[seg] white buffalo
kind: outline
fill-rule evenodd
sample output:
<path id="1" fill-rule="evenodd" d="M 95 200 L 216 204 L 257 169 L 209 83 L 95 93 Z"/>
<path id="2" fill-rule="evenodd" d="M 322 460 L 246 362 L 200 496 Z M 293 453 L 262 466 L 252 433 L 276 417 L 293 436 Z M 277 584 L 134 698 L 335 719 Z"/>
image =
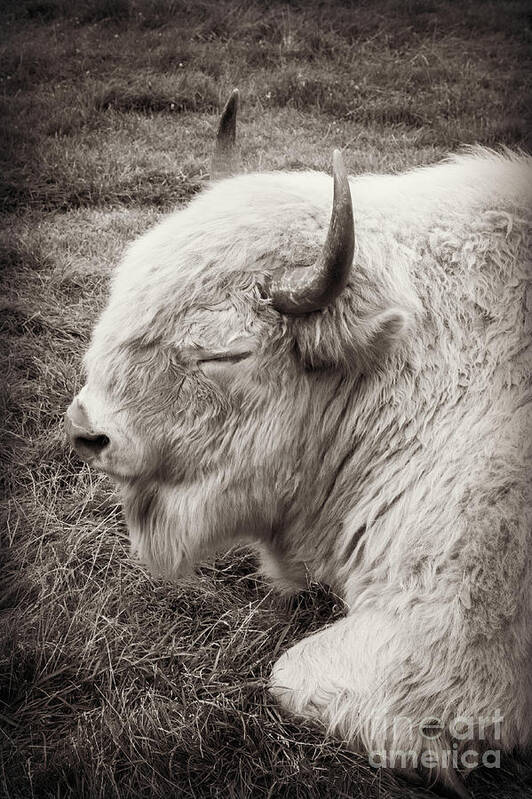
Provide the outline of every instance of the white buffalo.
<path id="1" fill-rule="evenodd" d="M 339 151 L 333 158 L 334 185 L 325 173 L 246 174 L 216 181 L 186 208 L 175 212 L 130 246 L 114 277 L 108 304 L 95 328 L 85 362 L 87 381 L 67 413 L 67 429 L 78 454 L 119 482 L 133 551 L 155 571 L 174 578 L 216 549 L 244 540 L 258 551 L 264 573 L 283 591 L 298 590 L 311 578 L 330 585 L 347 603 L 346 617 L 291 647 L 274 665 L 270 690 L 287 710 L 316 719 L 353 746 L 366 748 L 374 765 L 420 770 L 463 792 L 458 775 L 482 762 L 492 766 L 503 751 L 528 747 L 532 737 L 531 373 L 532 283 L 530 259 L 531 157 L 477 148 L 433 166 L 400 174 L 347 178 Z M 223 117 L 215 165 L 220 173 L 230 163 L 237 99 L 234 92 Z"/>

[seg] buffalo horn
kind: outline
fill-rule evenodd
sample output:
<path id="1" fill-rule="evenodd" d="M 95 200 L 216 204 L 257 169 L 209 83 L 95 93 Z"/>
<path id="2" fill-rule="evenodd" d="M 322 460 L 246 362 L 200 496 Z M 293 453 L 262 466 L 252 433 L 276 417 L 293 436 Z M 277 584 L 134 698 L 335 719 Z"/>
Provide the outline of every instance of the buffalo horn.
<path id="1" fill-rule="evenodd" d="M 264 293 L 271 301 L 273 307 L 281 313 L 291 315 L 301 315 L 322 309 L 333 303 L 345 287 L 348 280 L 353 259 L 355 239 L 353 211 L 349 184 L 342 155 L 339 150 L 334 150 L 333 157 L 334 194 L 332 213 L 326 240 L 321 255 L 312 267 L 283 268 L 275 271 L 264 287 Z"/>
<path id="2" fill-rule="evenodd" d="M 221 178 L 231 175 L 235 170 L 235 151 L 236 123 L 239 101 L 239 94 L 238 89 L 234 89 L 231 94 L 225 106 L 220 119 L 217 135 L 215 148 L 211 162 L 211 178 Z"/>

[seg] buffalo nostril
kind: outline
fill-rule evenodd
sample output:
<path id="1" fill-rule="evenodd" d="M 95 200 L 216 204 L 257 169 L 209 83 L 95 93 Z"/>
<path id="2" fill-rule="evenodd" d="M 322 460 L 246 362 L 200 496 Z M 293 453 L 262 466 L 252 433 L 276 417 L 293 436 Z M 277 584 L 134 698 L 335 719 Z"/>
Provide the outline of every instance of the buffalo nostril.
<path id="1" fill-rule="evenodd" d="M 110 443 L 109 437 L 103 433 L 93 429 L 84 406 L 76 397 L 68 409 L 65 415 L 65 431 L 71 444 L 81 459 L 91 461 L 101 453 Z"/>
<path id="2" fill-rule="evenodd" d="M 83 435 L 75 435 L 72 440 L 74 448 L 82 457 L 90 458 L 99 454 L 107 447 L 110 442 L 109 438 L 103 434 L 97 434 L 93 435 L 84 433 Z"/>

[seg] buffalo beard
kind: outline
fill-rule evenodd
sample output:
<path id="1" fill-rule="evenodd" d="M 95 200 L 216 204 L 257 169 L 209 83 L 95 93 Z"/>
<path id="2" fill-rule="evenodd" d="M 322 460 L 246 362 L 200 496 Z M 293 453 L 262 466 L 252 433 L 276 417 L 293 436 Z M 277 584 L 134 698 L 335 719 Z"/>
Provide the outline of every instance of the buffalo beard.
<path id="1" fill-rule="evenodd" d="M 154 574 L 172 580 L 185 576 L 193 570 L 194 565 L 216 550 L 229 547 L 235 543 L 256 541 L 264 536 L 265 529 L 271 527 L 271 521 L 265 521 L 264 496 L 258 502 L 249 488 L 240 483 L 230 486 L 221 482 L 215 474 L 196 482 L 174 485 L 155 483 L 144 484 L 132 483 L 123 487 L 123 507 L 130 538 L 131 554 Z"/>

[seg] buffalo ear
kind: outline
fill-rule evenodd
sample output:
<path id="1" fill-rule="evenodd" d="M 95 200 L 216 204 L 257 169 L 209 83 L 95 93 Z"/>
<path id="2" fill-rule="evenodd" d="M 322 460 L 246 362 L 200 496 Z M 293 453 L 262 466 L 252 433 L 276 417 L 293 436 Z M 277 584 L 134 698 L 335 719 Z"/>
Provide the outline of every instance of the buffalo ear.
<path id="1" fill-rule="evenodd" d="M 412 317 L 407 311 L 397 307 L 392 307 L 367 320 L 363 327 L 365 328 L 363 337 L 365 341 L 360 348 L 357 360 L 360 368 L 366 373 L 384 368 L 387 361 L 388 354 L 399 348 L 404 343 L 411 333 L 412 327 Z"/>
<path id="2" fill-rule="evenodd" d="M 371 347 L 375 355 L 384 355 L 402 342 L 410 330 L 411 324 L 411 320 L 409 314 L 400 308 L 390 308 L 380 314 L 373 320 L 374 324 L 374 329 L 371 338 Z"/>
<path id="3" fill-rule="evenodd" d="M 316 320 L 319 324 L 318 330 L 310 325 L 297 324 L 293 329 L 298 352 L 306 366 L 315 369 L 338 367 L 350 372 L 361 372 L 367 374 L 386 367 L 388 354 L 403 345 L 410 338 L 414 324 L 414 315 L 405 308 L 398 306 L 392 306 L 386 309 L 359 316 L 351 312 L 345 314 L 337 313 L 325 314 Z"/>

